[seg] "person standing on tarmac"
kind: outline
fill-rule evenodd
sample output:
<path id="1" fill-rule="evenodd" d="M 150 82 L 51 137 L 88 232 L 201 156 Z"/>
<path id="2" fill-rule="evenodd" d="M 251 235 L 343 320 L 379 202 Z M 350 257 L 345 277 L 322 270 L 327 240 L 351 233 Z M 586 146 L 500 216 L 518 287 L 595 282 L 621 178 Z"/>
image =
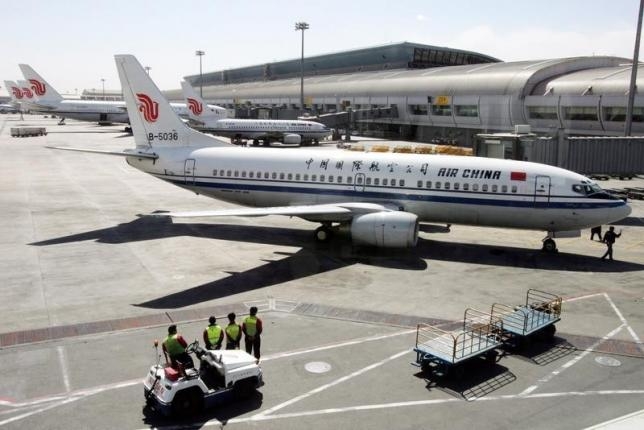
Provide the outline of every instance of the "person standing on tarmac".
<path id="1" fill-rule="evenodd" d="M 216 316 L 210 316 L 209 320 L 209 324 L 203 332 L 203 337 L 206 349 L 211 350 L 217 350 L 221 349 L 222 342 L 224 337 L 223 329 L 216 323 Z"/>
<path id="2" fill-rule="evenodd" d="M 250 308 L 250 315 L 244 319 L 242 326 L 242 330 L 245 336 L 245 346 L 246 352 L 250 354 L 254 352 L 254 355 L 258 363 L 260 358 L 261 335 L 263 327 L 261 319 L 256 316 L 257 312 L 257 307 L 254 306 Z"/>
<path id="3" fill-rule="evenodd" d="M 613 258 L 613 245 L 617 238 L 621 237 L 621 230 L 620 233 L 615 233 L 613 226 L 610 226 L 608 231 L 604 234 L 603 241 L 607 246 L 607 249 L 605 253 L 601 258 L 603 261 L 607 256 L 612 262 Z"/>
<path id="4" fill-rule="evenodd" d="M 225 327 L 226 341 L 226 350 L 240 349 L 240 342 L 242 335 L 242 330 L 240 326 L 235 322 L 236 314 L 232 312 L 228 314 L 229 324 Z"/>
<path id="5" fill-rule="evenodd" d="M 177 333 L 177 328 L 175 324 L 168 326 L 168 335 L 162 343 L 162 349 L 167 362 L 170 362 L 173 367 L 177 367 L 178 363 L 184 367 L 189 368 L 194 366 L 192 359 L 186 351 L 187 343 L 181 335 Z"/>

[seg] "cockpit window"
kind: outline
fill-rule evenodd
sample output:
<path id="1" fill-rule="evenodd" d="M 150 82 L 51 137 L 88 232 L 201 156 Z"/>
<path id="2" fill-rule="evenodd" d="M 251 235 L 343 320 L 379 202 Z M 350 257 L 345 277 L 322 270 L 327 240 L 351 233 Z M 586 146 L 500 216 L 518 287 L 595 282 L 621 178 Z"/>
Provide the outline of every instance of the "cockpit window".
<path id="1" fill-rule="evenodd" d="M 573 192 L 586 196 L 590 198 L 601 199 L 609 199 L 611 200 L 620 198 L 614 196 L 602 189 L 596 184 L 582 183 L 584 184 L 574 184 L 572 187 Z"/>

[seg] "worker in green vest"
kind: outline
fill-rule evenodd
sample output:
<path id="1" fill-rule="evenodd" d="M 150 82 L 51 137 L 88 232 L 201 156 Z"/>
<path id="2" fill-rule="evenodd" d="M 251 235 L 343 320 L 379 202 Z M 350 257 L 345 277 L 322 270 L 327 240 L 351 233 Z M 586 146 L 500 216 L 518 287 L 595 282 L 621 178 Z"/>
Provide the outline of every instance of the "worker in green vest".
<path id="1" fill-rule="evenodd" d="M 245 346 L 246 352 L 250 354 L 253 353 L 258 363 L 260 358 L 261 335 L 263 327 L 261 319 L 256 316 L 257 312 L 257 307 L 254 306 L 250 308 L 250 315 L 244 319 L 242 326 L 242 330 L 245 336 Z"/>
<path id="2" fill-rule="evenodd" d="M 167 362 L 170 362 L 173 367 L 177 367 L 179 363 L 185 368 L 191 368 L 195 366 L 192 359 L 186 351 L 187 343 L 181 335 L 177 333 L 177 328 L 175 324 L 168 326 L 168 335 L 164 340 L 162 344 L 162 349 Z"/>
<path id="3" fill-rule="evenodd" d="M 242 335 L 242 331 L 240 326 L 235 322 L 236 314 L 232 312 L 228 314 L 229 324 L 225 327 L 226 341 L 226 349 L 231 350 L 240 348 L 240 342 Z"/>
<path id="4" fill-rule="evenodd" d="M 211 350 L 217 350 L 221 349 L 222 342 L 224 337 L 224 333 L 222 328 L 216 323 L 216 316 L 210 316 L 209 320 L 209 324 L 203 332 L 203 337 L 206 349 Z"/>

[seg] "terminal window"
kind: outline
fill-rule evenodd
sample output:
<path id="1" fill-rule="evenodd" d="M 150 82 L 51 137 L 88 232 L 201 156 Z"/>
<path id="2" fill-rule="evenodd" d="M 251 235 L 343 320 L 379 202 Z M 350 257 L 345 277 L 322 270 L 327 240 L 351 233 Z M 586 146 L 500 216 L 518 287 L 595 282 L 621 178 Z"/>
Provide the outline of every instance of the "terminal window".
<path id="1" fill-rule="evenodd" d="M 603 107 L 602 112 L 604 121 L 624 122 L 626 119 L 626 107 Z M 632 122 L 644 122 L 644 108 L 640 107 L 633 107 Z"/>
<path id="2" fill-rule="evenodd" d="M 590 106 L 569 106 L 564 108 L 564 120 L 589 121 L 597 121 L 597 108 Z"/>
<path id="3" fill-rule="evenodd" d="M 557 106 L 528 106 L 528 114 L 529 118 L 534 119 L 558 120 L 557 110 Z"/>
<path id="4" fill-rule="evenodd" d="M 437 116 L 451 116 L 452 114 L 451 105 L 432 105 L 431 114 Z"/>
<path id="5" fill-rule="evenodd" d="M 476 105 L 455 105 L 455 114 L 456 116 L 465 117 L 478 117 L 478 106 Z"/>
<path id="6" fill-rule="evenodd" d="M 427 115 L 428 113 L 428 105 L 424 104 L 410 104 L 409 106 L 408 104 L 409 112 L 413 115 Z"/>

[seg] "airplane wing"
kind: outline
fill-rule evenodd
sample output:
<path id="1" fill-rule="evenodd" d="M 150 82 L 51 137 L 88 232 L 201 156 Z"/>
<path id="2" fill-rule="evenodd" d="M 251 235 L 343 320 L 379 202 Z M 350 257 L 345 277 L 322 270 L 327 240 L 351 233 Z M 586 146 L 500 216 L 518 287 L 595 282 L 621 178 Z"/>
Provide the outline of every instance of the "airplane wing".
<path id="1" fill-rule="evenodd" d="M 347 220 L 356 215 L 368 213 L 379 212 L 397 211 L 399 209 L 394 205 L 390 205 L 367 203 L 340 203 L 334 204 L 307 205 L 253 208 L 240 208 L 216 210 L 177 212 L 158 212 L 150 214 L 152 216 L 169 216 L 175 218 L 221 217 L 230 216 L 240 216 L 251 217 L 273 215 L 296 216 L 305 218 L 312 217 L 328 216 L 334 220 Z"/>

